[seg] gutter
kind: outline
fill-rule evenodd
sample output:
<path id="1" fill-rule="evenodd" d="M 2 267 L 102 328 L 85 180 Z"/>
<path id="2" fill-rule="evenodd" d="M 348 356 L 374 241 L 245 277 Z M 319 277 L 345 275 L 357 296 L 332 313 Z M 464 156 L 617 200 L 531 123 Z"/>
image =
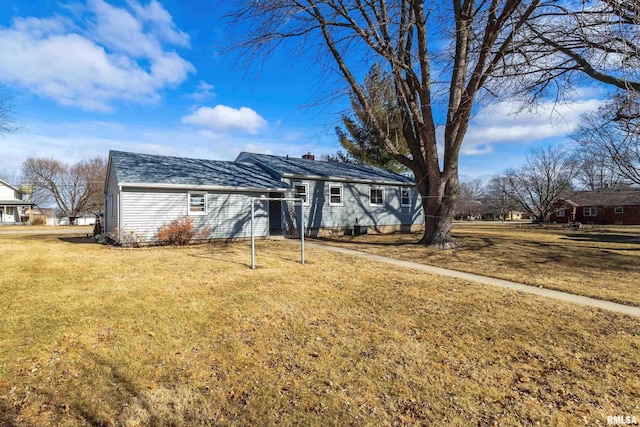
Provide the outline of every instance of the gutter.
<path id="1" fill-rule="evenodd" d="M 204 185 L 174 184 L 154 183 L 124 183 L 120 185 L 121 189 L 126 188 L 162 189 L 191 190 L 211 190 L 224 191 L 247 192 L 256 192 L 260 193 L 267 192 L 284 192 L 292 190 L 292 188 L 267 188 L 269 187 L 262 188 L 248 187 L 226 186 Z"/>

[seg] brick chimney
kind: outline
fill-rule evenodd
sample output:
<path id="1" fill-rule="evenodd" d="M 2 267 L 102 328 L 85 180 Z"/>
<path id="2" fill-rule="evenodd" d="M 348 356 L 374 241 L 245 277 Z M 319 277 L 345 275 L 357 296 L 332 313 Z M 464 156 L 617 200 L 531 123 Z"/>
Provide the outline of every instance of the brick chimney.
<path id="1" fill-rule="evenodd" d="M 315 156 L 313 154 L 309 153 L 302 155 L 302 159 L 311 160 L 315 160 Z"/>

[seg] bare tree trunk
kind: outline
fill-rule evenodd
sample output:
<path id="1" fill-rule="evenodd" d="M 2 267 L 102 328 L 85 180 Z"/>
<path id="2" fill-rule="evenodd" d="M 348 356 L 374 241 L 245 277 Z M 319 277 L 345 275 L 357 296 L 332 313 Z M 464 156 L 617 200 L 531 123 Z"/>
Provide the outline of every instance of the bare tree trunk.
<path id="1" fill-rule="evenodd" d="M 452 223 L 457 195 L 458 189 L 458 179 L 457 174 L 455 174 L 446 182 L 440 177 L 433 179 L 432 185 L 429 185 L 426 177 L 417 180 L 418 184 L 417 186 L 421 196 L 423 212 L 425 216 L 425 229 L 424 234 L 418 243 L 439 249 L 453 249 L 457 247 L 451 235 Z"/>

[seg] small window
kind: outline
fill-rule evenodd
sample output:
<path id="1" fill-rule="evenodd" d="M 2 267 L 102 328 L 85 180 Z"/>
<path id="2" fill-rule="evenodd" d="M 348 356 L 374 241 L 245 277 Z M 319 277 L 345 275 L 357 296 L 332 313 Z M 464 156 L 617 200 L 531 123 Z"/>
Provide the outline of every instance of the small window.
<path id="1" fill-rule="evenodd" d="M 617 214 L 623 214 L 624 211 L 622 206 L 618 206 L 620 207 L 614 207 L 614 213 Z"/>
<path id="2" fill-rule="evenodd" d="M 411 189 L 408 187 L 402 187 L 401 190 L 401 206 L 410 206 L 411 204 Z"/>
<path id="3" fill-rule="evenodd" d="M 597 216 L 597 208 L 595 207 L 585 207 L 584 210 L 584 216 L 587 217 L 593 217 Z"/>
<path id="4" fill-rule="evenodd" d="M 189 206 L 188 215 L 206 215 L 206 193 L 200 192 L 189 192 Z"/>
<path id="5" fill-rule="evenodd" d="M 304 206 L 309 204 L 308 193 L 309 185 L 307 184 L 299 184 L 294 186 L 295 191 L 294 196 L 296 198 L 303 198 L 303 202 Z"/>
<path id="6" fill-rule="evenodd" d="M 563 209 L 559 209 L 561 210 L 556 211 L 555 215 L 557 216 L 555 217 L 565 217 L 565 210 Z"/>
<path id="7" fill-rule="evenodd" d="M 343 187 L 340 185 L 330 185 L 329 190 L 330 188 L 330 206 L 342 206 L 342 195 Z"/>
<path id="8" fill-rule="evenodd" d="M 383 204 L 383 189 L 381 188 L 370 188 L 369 191 L 369 204 L 372 206 L 382 206 Z"/>

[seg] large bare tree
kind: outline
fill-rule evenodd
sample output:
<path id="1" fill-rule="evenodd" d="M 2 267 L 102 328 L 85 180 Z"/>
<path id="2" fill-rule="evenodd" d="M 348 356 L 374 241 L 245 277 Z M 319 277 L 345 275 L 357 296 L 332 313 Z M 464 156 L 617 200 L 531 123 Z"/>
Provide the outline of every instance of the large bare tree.
<path id="1" fill-rule="evenodd" d="M 509 179 L 505 176 L 496 176 L 487 183 L 485 191 L 485 197 L 486 203 L 490 209 L 497 213 L 501 221 L 504 222 L 508 217 L 509 213 L 515 210 L 518 204 L 512 193 Z"/>
<path id="2" fill-rule="evenodd" d="M 413 172 L 425 215 L 425 232 L 422 243 L 441 248 L 456 247 L 450 235 L 455 202 L 459 192 L 458 157 L 472 114 L 479 107 L 482 94 L 501 97 L 516 93 L 525 87 L 528 94 L 541 95 L 553 88 L 555 96 L 576 76 L 586 76 L 604 83 L 636 89 L 640 83 L 629 82 L 620 67 L 611 66 L 606 60 L 610 50 L 633 59 L 633 53 L 628 53 L 625 40 L 634 41 L 637 33 L 624 34 L 620 43 L 618 32 L 608 29 L 628 17 L 638 23 L 636 9 L 616 9 L 612 12 L 607 5 L 621 3 L 617 0 L 595 1 L 600 8 L 593 14 L 580 2 L 568 2 L 571 6 L 560 7 L 555 0 L 377 0 L 248 0 L 237 2 L 237 9 L 232 13 L 231 40 L 238 40 L 232 47 L 251 59 L 265 56 L 281 45 L 318 49 L 318 62 L 336 70 L 362 108 L 383 144 L 395 159 Z M 407 155 L 399 152 L 368 100 L 365 89 L 358 79 L 362 69 L 375 62 L 383 63 L 393 77 L 397 100 L 401 113 L 403 134 L 409 151 Z M 570 23 L 573 29 L 582 30 L 578 39 L 566 31 Z M 605 40 L 599 37 L 603 27 L 613 35 Z M 593 17 L 603 18 L 594 23 L 584 19 Z"/>
<path id="3" fill-rule="evenodd" d="M 583 116 L 581 124 L 573 135 L 574 140 L 578 142 L 587 155 L 597 161 L 599 166 L 610 170 L 614 174 L 622 177 L 629 182 L 640 186 L 640 96 L 628 96 L 624 98 L 616 97 L 609 103 L 594 112 Z"/>
<path id="4" fill-rule="evenodd" d="M 106 160 L 100 156 L 87 160 L 83 160 L 74 164 L 68 164 L 52 158 L 29 158 L 24 161 L 22 171 L 26 183 L 31 189 L 36 200 L 41 204 L 52 199 L 57 206 L 58 211 L 62 214 L 69 217 L 71 225 L 75 217 L 88 213 L 97 213 L 103 209 L 104 178 L 106 174 Z"/>
<path id="5" fill-rule="evenodd" d="M 533 150 L 528 155 L 524 166 L 517 170 L 511 169 L 507 170 L 505 176 L 509 194 L 525 211 L 534 215 L 539 222 L 548 222 L 555 206 L 561 197 L 569 195 L 572 189 L 572 182 L 575 177 L 578 164 L 571 156 L 569 152 L 560 147 L 548 147 Z"/>
<path id="6" fill-rule="evenodd" d="M 620 174 L 615 166 L 598 150 L 586 150 L 579 147 L 574 152 L 574 157 L 578 164 L 578 168 L 575 179 L 577 185 L 580 189 L 588 191 L 594 191 L 602 189 L 618 189 L 628 187 L 625 178 Z"/>
<path id="7" fill-rule="evenodd" d="M 481 179 L 476 179 L 469 181 L 465 181 L 460 184 L 460 190 L 459 195 L 456 201 L 455 210 L 456 217 L 457 216 L 467 217 L 470 221 L 475 216 L 483 213 L 484 206 L 482 202 L 484 191 Z"/>

